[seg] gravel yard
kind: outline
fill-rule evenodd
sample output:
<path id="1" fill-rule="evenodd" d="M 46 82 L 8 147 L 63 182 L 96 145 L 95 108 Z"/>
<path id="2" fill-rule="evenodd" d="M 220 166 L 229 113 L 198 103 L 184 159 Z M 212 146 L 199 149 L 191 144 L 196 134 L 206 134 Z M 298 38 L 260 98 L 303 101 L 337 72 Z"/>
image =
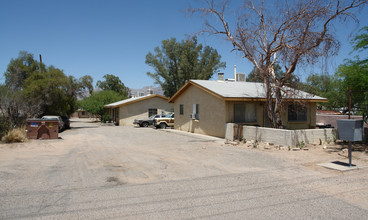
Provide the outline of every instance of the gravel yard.
<path id="1" fill-rule="evenodd" d="M 143 219 L 148 218 L 213 218 L 217 219 L 230 218 L 240 219 L 249 218 L 257 219 L 336 218 L 361 219 L 368 215 L 368 169 L 360 169 L 343 173 L 316 166 L 316 163 L 347 159 L 338 150 L 328 151 L 335 148 L 331 146 L 312 146 L 309 151 L 293 151 L 249 147 L 245 144 L 235 145 L 225 144 L 223 139 L 185 133 L 169 129 L 162 130 L 147 128 L 103 126 L 88 120 L 72 120 L 71 129 L 62 132 L 59 140 L 34 140 L 20 144 L 0 144 L 0 219 L 39 218 L 86 218 L 90 219 L 111 218 Z M 359 152 L 352 160 L 364 168 L 368 162 L 365 152 Z"/>

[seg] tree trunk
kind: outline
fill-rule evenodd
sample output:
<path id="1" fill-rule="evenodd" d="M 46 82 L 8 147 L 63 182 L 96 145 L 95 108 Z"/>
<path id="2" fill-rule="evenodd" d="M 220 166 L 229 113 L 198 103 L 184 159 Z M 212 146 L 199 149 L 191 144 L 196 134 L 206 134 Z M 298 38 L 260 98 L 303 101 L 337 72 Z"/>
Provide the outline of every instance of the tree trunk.
<path id="1" fill-rule="evenodd" d="M 281 106 L 282 101 L 281 88 L 277 87 L 278 83 L 272 81 L 269 72 L 264 74 L 260 76 L 263 77 L 266 91 L 266 102 L 268 118 L 273 128 L 281 128 L 282 126 L 281 113 Z"/>

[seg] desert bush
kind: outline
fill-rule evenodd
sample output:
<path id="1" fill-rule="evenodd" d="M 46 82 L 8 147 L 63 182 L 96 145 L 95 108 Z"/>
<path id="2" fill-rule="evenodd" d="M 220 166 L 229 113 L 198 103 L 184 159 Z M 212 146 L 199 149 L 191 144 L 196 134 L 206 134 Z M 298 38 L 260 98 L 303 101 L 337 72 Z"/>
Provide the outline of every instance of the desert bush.
<path id="1" fill-rule="evenodd" d="M 7 134 L 3 136 L 1 140 L 6 143 L 12 143 L 21 142 L 25 142 L 27 140 L 27 136 L 26 132 L 25 127 L 19 127 L 21 128 L 16 128 L 9 130 Z"/>

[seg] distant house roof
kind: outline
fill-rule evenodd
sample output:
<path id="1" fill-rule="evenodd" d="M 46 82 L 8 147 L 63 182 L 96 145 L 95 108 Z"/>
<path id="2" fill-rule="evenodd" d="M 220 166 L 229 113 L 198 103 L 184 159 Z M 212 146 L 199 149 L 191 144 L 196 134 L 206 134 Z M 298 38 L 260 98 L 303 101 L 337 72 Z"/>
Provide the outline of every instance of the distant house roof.
<path id="1" fill-rule="evenodd" d="M 191 86 L 195 86 L 221 99 L 228 101 L 245 101 L 249 100 L 258 101 L 266 101 L 266 95 L 264 85 L 263 83 L 247 82 L 235 82 L 223 81 L 201 80 L 191 80 L 186 84 L 176 93 L 172 96 L 169 102 L 175 102 L 173 101 L 188 88 Z M 285 99 L 302 100 L 316 102 L 325 102 L 329 101 L 325 98 L 321 97 L 298 90 L 295 90 L 292 95 L 285 97 Z M 291 90 L 291 88 L 284 88 Z"/>
<path id="2" fill-rule="evenodd" d="M 149 95 L 138 97 L 131 98 L 123 100 L 109 104 L 108 104 L 103 107 L 108 108 L 112 108 L 119 107 L 125 105 L 131 104 L 137 102 L 152 98 L 157 97 L 167 100 L 169 100 L 169 98 L 156 94 L 149 94 Z"/>

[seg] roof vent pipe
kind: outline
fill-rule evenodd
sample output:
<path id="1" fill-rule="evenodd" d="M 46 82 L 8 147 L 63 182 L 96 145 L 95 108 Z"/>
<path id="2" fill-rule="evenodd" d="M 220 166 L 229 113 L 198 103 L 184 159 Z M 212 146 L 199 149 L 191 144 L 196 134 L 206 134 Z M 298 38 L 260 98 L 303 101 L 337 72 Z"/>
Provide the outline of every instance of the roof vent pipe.
<path id="1" fill-rule="evenodd" d="M 236 65 L 234 65 L 234 81 L 238 81 L 237 80 L 236 74 L 237 75 Z"/>

